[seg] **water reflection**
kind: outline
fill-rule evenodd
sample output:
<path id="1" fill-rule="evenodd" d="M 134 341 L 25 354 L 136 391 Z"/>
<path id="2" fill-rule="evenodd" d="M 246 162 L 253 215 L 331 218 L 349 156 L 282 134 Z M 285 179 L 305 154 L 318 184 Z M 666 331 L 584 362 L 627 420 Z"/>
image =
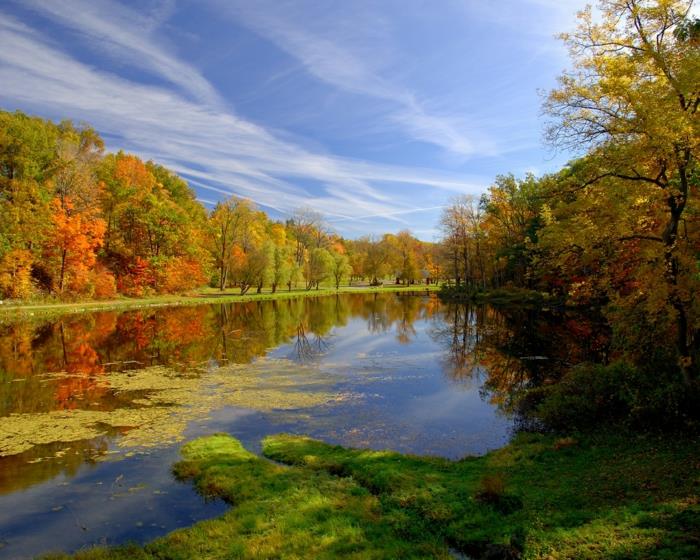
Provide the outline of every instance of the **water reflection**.
<path id="1" fill-rule="evenodd" d="M 539 310 L 517 308 L 497 310 L 491 307 L 441 303 L 435 298 L 359 295 L 166 308 L 119 313 L 103 312 L 64 317 L 48 323 L 17 322 L 0 326 L 0 416 L 67 410 L 113 410 L 129 405 L 132 400 L 112 387 L 109 373 L 163 366 L 182 372 L 231 364 L 248 364 L 277 347 L 288 345 L 286 357 L 302 365 L 320 361 L 334 342 L 333 330 L 347 325 L 350 318 L 364 320 L 368 334 L 393 332 L 398 345 L 408 345 L 418 336 L 415 325 L 419 320 L 430 323 L 430 336 L 444 349 L 440 362 L 446 376 L 481 386 L 483 380 L 491 401 L 507 408 L 510 397 L 525 385 L 542 382 L 566 365 L 592 358 L 604 361 L 609 337 L 597 325 L 574 315 L 546 313 Z M 60 372 L 64 374 L 47 377 L 46 372 Z"/>
<path id="2" fill-rule="evenodd" d="M 397 341 L 405 345 L 416 335 L 413 324 L 417 319 L 433 315 L 438 309 L 434 299 L 429 306 L 417 297 L 374 297 L 350 296 L 300 299 L 207 306 L 162 308 L 155 310 L 123 312 L 102 312 L 64 317 L 49 323 L 16 322 L 0 326 L 0 417 L 16 412 L 33 412 L 76 408 L 100 403 L 106 406 L 110 396 L 101 380 L 105 372 L 162 365 L 185 369 L 212 364 L 249 363 L 257 357 L 264 356 L 269 349 L 293 341 L 296 361 L 307 362 L 327 350 L 331 329 L 346 325 L 350 316 L 366 319 L 369 333 L 386 332 L 395 327 Z M 77 374 L 48 381 L 38 375 L 47 372 L 62 372 Z"/>
<path id="3" fill-rule="evenodd" d="M 605 363 L 610 351 L 610 332 L 603 319 L 591 314 L 584 316 L 572 310 L 560 309 L 544 309 L 518 306 L 508 307 L 474 306 L 457 303 L 448 303 L 440 307 L 441 320 L 436 322 L 431 334 L 446 350 L 443 363 L 445 372 L 456 380 L 478 381 L 482 387 L 482 394 L 504 411 L 511 412 L 514 400 L 522 390 L 557 378 L 572 365 L 587 361 Z"/>
<path id="4" fill-rule="evenodd" d="M 253 449 L 264 435 L 281 431 L 304 433 L 342 444 L 457 457 L 498 447 L 507 440 L 512 420 L 498 411 L 509 411 L 514 392 L 532 382 L 541 382 L 567 362 L 608 351 L 605 334 L 571 314 L 521 309 L 499 309 L 439 303 L 438 298 L 385 294 L 341 296 L 84 314 L 43 322 L 8 322 L 0 327 L 0 511 L 13 512 L 13 516 L 0 516 L 1 558 L 32 556 L 52 546 L 67 549 L 101 541 L 143 540 L 219 510 L 204 508 L 190 489 L 177 486 L 168 475 L 168 466 L 177 456 L 177 444 L 185 438 L 215 431 L 229 431 Z M 86 499 L 86 484 L 108 486 L 120 475 L 134 487 L 152 489 L 123 496 Z M 39 537 L 16 522 L 43 523 L 47 514 L 56 530 Z M 138 528 L 125 521 L 146 509 L 154 511 Z M 100 519 L 88 533 L 74 523 L 75 515 L 82 519 Z"/>

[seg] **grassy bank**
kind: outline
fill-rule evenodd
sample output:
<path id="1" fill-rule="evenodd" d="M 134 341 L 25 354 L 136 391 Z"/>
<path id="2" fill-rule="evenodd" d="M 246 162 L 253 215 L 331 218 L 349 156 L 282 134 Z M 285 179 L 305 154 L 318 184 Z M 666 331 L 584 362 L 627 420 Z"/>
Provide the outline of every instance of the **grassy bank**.
<path id="1" fill-rule="evenodd" d="M 478 303 L 487 303 L 497 305 L 507 305 L 511 304 L 524 305 L 550 305 L 563 303 L 564 302 L 545 293 L 523 288 L 513 287 L 486 289 L 475 289 L 464 286 L 448 285 L 443 285 L 439 291 L 441 298 L 451 301 L 462 301 Z"/>
<path id="2" fill-rule="evenodd" d="M 242 302 L 335 295 L 339 293 L 417 293 L 436 292 L 439 288 L 433 285 L 427 286 L 423 285 L 415 286 L 388 285 L 379 287 L 363 286 L 342 286 L 337 290 L 333 287 L 324 287 L 318 290 L 294 289 L 290 291 L 280 290 L 274 293 L 265 289 L 261 294 L 253 293 L 242 295 L 235 290 L 220 291 L 208 288 L 189 294 L 165 295 L 137 298 L 122 297 L 117 299 L 97 301 L 67 302 L 30 302 L 22 303 L 6 302 L 0 306 L 0 320 L 21 317 L 44 317 L 93 311 L 181 305 Z"/>
<path id="3" fill-rule="evenodd" d="M 101 548 L 80 552 L 74 558 L 95 560 L 137 558 L 453 558 L 463 553 L 472 558 L 609 559 L 636 558 L 683 559 L 700 557 L 700 443 L 697 439 L 623 435 L 617 434 L 574 439 L 522 434 L 512 444 L 485 456 L 455 462 L 383 452 L 346 449 L 298 436 L 280 435 L 264 439 L 263 453 L 275 463 L 253 455 L 227 434 L 198 439 L 183 447 L 184 460 L 173 469 L 179 478 L 191 480 L 205 497 L 220 497 L 233 505 L 225 515 L 174 532 L 143 547 Z"/>

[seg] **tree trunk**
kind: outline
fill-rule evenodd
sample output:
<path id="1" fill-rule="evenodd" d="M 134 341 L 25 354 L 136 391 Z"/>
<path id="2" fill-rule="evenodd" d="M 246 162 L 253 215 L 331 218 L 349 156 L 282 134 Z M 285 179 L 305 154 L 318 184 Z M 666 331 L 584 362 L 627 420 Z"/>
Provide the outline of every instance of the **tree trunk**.
<path id="1" fill-rule="evenodd" d="M 67 252 L 65 249 L 62 251 L 61 262 L 61 266 L 59 284 L 59 293 L 62 293 L 63 289 L 64 280 L 65 272 L 65 267 Z"/>
<path id="2" fill-rule="evenodd" d="M 690 384 L 694 376 L 694 367 L 691 349 L 693 336 L 689 329 L 689 323 L 687 313 L 687 306 L 680 294 L 678 283 L 680 271 L 680 265 L 677 253 L 678 247 L 678 231 L 682 215 L 687 202 L 688 186 L 687 168 L 684 161 L 679 161 L 679 172 L 680 184 L 677 193 L 668 193 L 667 202 L 670 212 L 670 217 L 662 235 L 664 246 L 665 279 L 669 287 L 668 301 L 676 313 L 676 345 L 678 356 L 678 364 L 686 384 Z M 677 153 L 679 160 L 682 154 Z M 685 159 L 689 159 L 687 153 Z"/>

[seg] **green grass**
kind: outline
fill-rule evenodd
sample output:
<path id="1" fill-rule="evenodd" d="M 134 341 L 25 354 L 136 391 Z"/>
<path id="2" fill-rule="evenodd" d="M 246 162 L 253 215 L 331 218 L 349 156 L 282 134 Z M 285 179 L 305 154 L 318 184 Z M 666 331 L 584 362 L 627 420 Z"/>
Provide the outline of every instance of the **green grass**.
<path id="1" fill-rule="evenodd" d="M 559 304 L 564 303 L 546 293 L 517 287 L 510 287 L 487 289 L 475 289 L 464 286 L 444 285 L 440 290 L 440 297 L 446 300 L 453 301 L 466 301 L 478 303 L 486 303 L 496 305 L 535 305 L 540 306 L 550 304 Z"/>
<path id="2" fill-rule="evenodd" d="M 218 289 L 206 288 L 189 294 L 163 295 L 138 298 L 121 297 L 109 300 L 92 300 L 77 302 L 50 301 L 17 303 L 7 302 L 0 306 L 0 319 L 35 317 L 46 318 L 61 315 L 95 311 L 180 305 L 190 305 L 275 300 L 304 297 L 330 296 L 340 293 L 394 293 L 398 292 L 421 293 L 437 291 L 439 287 L 422 285 L 404 286 L 394 284 L 379 287 L 363 286 L 342 286 L 337 290 L 333 287 L 323 287 L 318 290 L 294 289 L 290 291 L 280 290 L 273 294 L 268 288 L 260 294 L 250 293 L 242 295 L 236 290 L 227 290 L 221 293 Z"/>
<path id="3" fill-rule="evenodd" d="M 217 435 L 196 440 L 183 447 L 184 460 L 173 469 L 178 477 L 192 480 L 203 496 L 223 498 L 233 506 L 225 515 L 172 533 L 143 547 L 99 548 L 77 553 L 75 559 L 98 560 L 125 558 L 449 558 L 452 551 L 459 551 L 473 558 L 606 559 L 687 559 L 700 557 L 700 444 L 697 439 L 607 434 L 576 439 L 522 434 L 511 444 L 486 456 L 458 461 L 403 455 L 398 453 L 348 449 L 297 436 L 279 435 L 264 439 L 263 454 L 274 462 L 250 454 L 233 437 Z"/>

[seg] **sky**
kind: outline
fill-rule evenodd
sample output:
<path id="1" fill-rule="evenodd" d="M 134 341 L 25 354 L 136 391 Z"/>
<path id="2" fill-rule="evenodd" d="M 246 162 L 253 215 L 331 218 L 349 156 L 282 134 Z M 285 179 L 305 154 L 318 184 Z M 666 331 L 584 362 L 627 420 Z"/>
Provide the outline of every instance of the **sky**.
<path id="1" fill-rule="evenodd" d="M 572 29 L 585 0 L 397 0 L 367 1 L 203 0 L 119 2 L 115 0 L 0 0 L 0 108 L 90 124 L 103 136 L 110 151 L 122 150 L 162 163 L 186 179 L 207 208 L 232 194 L 250 199 L 276 219 L 285 219 L 302 207 L 322 212 L 332 229 L 349 238 L 408 229 L 424 241 L 438 239 L 440 212 L 456 194 L 481 195 L 499 174 L 544 173 L 558 169 L 571 157 L 543 144 L 542 94 L 556 86 L 556 77 L 570 65 L 566 50 L 555 34 Z"/>

